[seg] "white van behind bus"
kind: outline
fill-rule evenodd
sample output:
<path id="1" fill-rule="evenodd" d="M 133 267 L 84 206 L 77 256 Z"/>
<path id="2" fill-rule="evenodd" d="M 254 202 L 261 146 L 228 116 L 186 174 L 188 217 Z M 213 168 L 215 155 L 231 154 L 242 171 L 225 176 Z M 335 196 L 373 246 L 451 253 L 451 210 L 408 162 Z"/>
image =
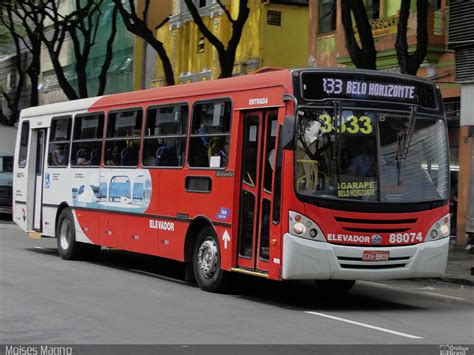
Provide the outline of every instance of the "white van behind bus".
<path id="1" fill-rule="evenodd" d="M 11 214 L 12 212 L 12 198 L 13 176 L 13 153 L 4 152 L 0 151 L 0 213 Z"/>
<path id="2" fill-rule="evenodd" d="M 11 214 L 12 212 L 12 200 L 13 178 L 14 152 L 17 133 L 17 129 L 18 128 L 0 125 L 0 213 Z"/>

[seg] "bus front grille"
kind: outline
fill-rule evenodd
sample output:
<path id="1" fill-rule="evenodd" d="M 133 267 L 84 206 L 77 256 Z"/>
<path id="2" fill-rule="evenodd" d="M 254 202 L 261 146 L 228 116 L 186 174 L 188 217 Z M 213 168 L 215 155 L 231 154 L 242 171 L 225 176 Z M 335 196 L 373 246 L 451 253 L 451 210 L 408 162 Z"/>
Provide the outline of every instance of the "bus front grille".
<path id="1" fill-rule="evenodd" d="M 343 229 L 350 232 L 373 233 L 395 233 L 406 232 L 410 230 L 417 221 L 417 218 L 393 219 L 370 219 L 338 217 L 334 217 L 339 226 Z"/>

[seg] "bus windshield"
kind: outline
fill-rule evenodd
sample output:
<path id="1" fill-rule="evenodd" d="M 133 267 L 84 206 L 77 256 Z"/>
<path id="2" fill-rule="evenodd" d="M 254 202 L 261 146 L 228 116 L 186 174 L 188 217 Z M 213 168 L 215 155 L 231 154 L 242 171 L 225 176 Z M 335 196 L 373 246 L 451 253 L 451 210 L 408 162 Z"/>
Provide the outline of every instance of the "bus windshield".
<path id="1" fill-rule="evenodd" d="M 412 115 L 361 110 L 329 108 L 325 109 L 307 108 L 299 108 L 298 113 L 298 120 L 296 132 L 297 145 L 296 150 L 296 189 L 299 194 L 315 197 L 334 199 L 375 201 L 392 203 L 423 202 L 447 199 L 448 192 L 448 159 L 446 130 L 443 120 Z"/>

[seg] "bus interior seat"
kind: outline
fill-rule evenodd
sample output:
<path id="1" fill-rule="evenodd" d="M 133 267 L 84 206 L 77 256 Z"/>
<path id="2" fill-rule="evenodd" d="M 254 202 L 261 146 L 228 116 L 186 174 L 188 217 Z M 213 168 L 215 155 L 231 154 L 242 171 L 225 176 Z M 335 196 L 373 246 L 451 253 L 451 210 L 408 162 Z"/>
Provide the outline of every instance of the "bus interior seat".
<path id="1" fill-rule="evenodd" d="M 164 146 L 159 147 L 156 152 L 156 165 L 159 166 L 177 166 L 178 164 L 178 159 L 176 149 L 176 147 L 167 145 L 162 145 Z"/>
<path id="2" fill-rule="evenodd" d="M 138 162 L 138 157 L 139 149 L 137 145 L 133 144 L 129 147 L 127 147 L 121 150 L 121 165 L 124 166 L 136 166 Z"/>

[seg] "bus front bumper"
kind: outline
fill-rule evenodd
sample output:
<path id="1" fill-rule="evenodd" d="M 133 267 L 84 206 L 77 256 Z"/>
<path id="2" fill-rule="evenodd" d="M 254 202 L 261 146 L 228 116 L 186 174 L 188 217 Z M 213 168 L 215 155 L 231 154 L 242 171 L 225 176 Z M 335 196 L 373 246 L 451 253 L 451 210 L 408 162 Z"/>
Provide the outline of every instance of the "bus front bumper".
<path id="1" fill-rule="evenodd" d="M 428 277 L 440 277 L 445 274 L 449 247 L 449 237 L 436 241 L 407 246 L 387 247 L 371 247 L 345 246 L 309 240 L 288 234 L 284 234 L 283 244 L 282 279 L 322 279 L 369 280 L 394 279 Z M 361 260 L 364 250 L 384 251 L 390 251 L 390 259 L 386 261 L 369 262 Z"/>

